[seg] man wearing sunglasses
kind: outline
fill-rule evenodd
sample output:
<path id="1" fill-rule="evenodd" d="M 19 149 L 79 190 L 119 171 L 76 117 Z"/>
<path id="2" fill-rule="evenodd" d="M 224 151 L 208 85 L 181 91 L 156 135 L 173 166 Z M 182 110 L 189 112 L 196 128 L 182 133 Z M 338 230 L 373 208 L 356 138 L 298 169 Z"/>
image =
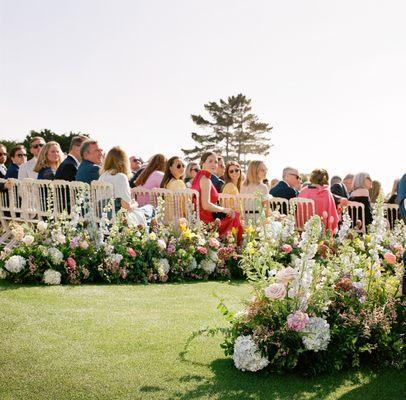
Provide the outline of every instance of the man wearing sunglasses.
<path id="1" fill-rule="evenodd" d="M 6 174 L 7 170 L 7 168 L 5 164 L 7 160 L 7 151 L 6 147 L 2 144 L 0 144 L 0 178 L 4 178 Z"/>
<path id="2" fill-rule="evenodd" d="M 296 189 L 299 185 L 300 181 L 300 176 L 298 170 L 294 168 L 290 167 L 286 167 L 283 171 L 283 180 L 281 181 L 274 187 L 270 190 L 270 194 L 274 197 L 278 197 L 283 198 L 288 200 L 298 196 L 298 193 Z"/>
<path id="3" fill-rule="evenodd" d="M 34 137 L 30 144 L 30 151 L 33 157 L 19 168 L 18 179 L 22 179 L 29 178 L 37 179 L 38 173 L 34 172 L 34 168 L 38 160 L 38 156 L 42 149 L 45 144 L 45 140 L 41 137 Z"/>

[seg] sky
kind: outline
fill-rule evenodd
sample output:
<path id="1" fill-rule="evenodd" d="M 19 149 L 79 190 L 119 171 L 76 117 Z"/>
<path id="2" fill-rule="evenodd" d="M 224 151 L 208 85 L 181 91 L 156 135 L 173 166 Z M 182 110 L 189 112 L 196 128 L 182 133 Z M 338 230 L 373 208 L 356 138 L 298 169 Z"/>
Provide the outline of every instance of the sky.
<path id="1" fill-rule="evenodd" d="M 30 130 L 50 129 L 58 133 L 85 132 L 98 140 L 106 151 L 119 144 L 130 154 L 147 159 L 158 151 L 170 156 L 183 153 L 179 149 L 195 146 L 189 134 L 196 129 L 189 115 L 204 113 L 203 104 L 243 92 L 252 101 L 253 113 L 273 127 L 271 138 L 272 148 L 265 160 L 268 167 L 268 178 L 280 177 L 282 169 L 288 165 L 297 167 L 300 172 L 309 172 L 315 168 L 326 168 L 331 176 L 366 171 L 382 183 L 386 192 L 391 191 L 392 181 L 406 173 L 405 149 L 406 145 L 406 34 L 406 1 L 294 0 L 278 1 L 207 0 L 203 1 L 159 0 L 0 0 L 0 139 L 23 139 Z"/>

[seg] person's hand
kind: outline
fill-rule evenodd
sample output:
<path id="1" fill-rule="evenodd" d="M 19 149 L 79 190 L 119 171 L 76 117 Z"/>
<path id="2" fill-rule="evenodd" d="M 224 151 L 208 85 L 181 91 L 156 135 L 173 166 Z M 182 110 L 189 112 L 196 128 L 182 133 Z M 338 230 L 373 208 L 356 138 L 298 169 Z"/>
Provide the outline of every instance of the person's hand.
<path id="1" fill-rule="evenodd" d="M 348 199 L 344 198 L 341 198 L 339 202 L 340 206 L 342 207 L 346 207 L 348 204 Z"/>
<path id="2" fill-rule="evenodd" d="M 9 190 L 12 188 L 12 184 L 11 180 L 7 180 L 7 181 L 4 185 L 5 188 Z"/>
<path id="3" fill-rule="evenodd" d="M 224 212 L 233 219 L 235 216 L 235 211 L 233 209 L 229 208 L 225 208 Z"/>

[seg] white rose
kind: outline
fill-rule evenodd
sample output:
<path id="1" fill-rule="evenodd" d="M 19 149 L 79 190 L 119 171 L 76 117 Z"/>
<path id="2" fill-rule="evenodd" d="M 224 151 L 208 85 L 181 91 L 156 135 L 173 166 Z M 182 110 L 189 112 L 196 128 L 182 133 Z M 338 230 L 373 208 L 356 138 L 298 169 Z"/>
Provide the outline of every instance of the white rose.
<path id="1" fill-rule="evenodd" d="M 61 282 L 61 274 L 57 271 L 50 269 L 49 269 L 44 272 L 44 274 L 43 279 L 44 283 L 51 285 L 59 285 Z"/>
<path id="2" fill-rule="evenodd" d="M 65 234 L 64 236 L 62 233 L 59 233 L 56 237 L 56 241 L 60 244 L 65 244 L 66 240 Z"/>
<path id="3" fill-rule="evenodd" d="M 274 283 L 265 288 L 264 291 L 265 296 L 272 300 L 278 300 L 284 298 L 286 295 L 286 288 L 283 284 L 279 283 Z"/>
<path id="4" fill-rule="evenodd" d="M 285 285 L 292 282 L 296 279 L 298 275 L 298 271 L 297 270 L 292 268 L 293 267 L 288 267 L 276 273 L 276 278 L 277 282 L 282 283 Z"/>
<path id="5" fill-rule="evenodd" d="M 47 223 L 43 221 L 39 221 L 37 225 L 37 227 L 38 231 L 43 232 L 48 228 L 48 224 Z"/>
<path id="6" fill-rule="evenodd" d="M 21 256 L 17 255 L 14 255 L 9 258 L 5 263 L 4 268 L 10 272 L 13 273 L 18 273 L 22 271 L 26 264 L 26 260 Z"/>
<path id="7" fill-rule="evenodd" d="M 216 263 L 214 262 L 210 259 L 205 259 L 200 262 L 199 267 L 204 270 L 207 274 L 209 274 L 213 273 L 216 267 Z"/>
<path id="8" fill-rule="evenodd" d="M 22 238 L 22 242 L 28 246 L 30 246 L 34 241 L 34 237 L 31 235 L 25 235 L 23 239 Z"/>

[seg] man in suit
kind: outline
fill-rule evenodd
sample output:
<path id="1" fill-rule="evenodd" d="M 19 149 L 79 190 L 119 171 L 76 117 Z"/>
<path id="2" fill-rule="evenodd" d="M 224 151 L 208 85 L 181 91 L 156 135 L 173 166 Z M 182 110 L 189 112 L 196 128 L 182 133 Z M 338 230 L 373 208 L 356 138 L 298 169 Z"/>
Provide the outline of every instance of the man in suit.
<path id="1" fill-rule="evenodd" d="M 6 147 L 2 144 L 0 144 L 0 178 L 5 178 L 6 172 L 7 172 L 7 168 L 5 164 L 7 160 L 7 151 Z"/>
<path id="2" fill-rule="evenodd" d="M 93 140 L 87 140 L 82 143 L 80 150 L 80 154 L 82 161 L 79 166 L 78 170 L 76 174 L 76 181 L 84 182 L 90 184 L 93 180 L 97 180 L 99 177 L 99 172 L 102 162 L 103 154 L 103 150 L 99 146 L 97 141 Z"/>
<path id="3" fill-rule="evenodd" d="M 19 169 L 18 174 L 18 179 L 21 180 L 27 178 L 37 179 L 38 173 L 33 171 L 37 163 L 39 155 L 42 149 L 45 145 L 45 140 L 41 137 L 35 137 L 31 140 L 30 147 L 30 152 L 33 157 L 22 165 Z"/>
<path id="4" fill-rule="evenodd" d="M 225 182 L 224 181 L 221 177 L 223 176 L 225 172 L 225 167 L 224 160 L 221 156 L 217 156 L 217 163 L 216 174 L 211 174 L 211 181 L 213 185 L 219 193 L 220 193 Z"/>
<path id="5" fill-rule="evenodd" d="M 290 167 L 286 167 L 283 171 L 282 180 L 278 182 L 278 184 L 273 187 L 269 192 L 273 197 L 277 197 L 284 198 L 288 200 L 298 196 L 298 191 L 295 189 L 299 186 L 300 180 L 300 176 L 298 170 L 294 168 Z"/>
<path id="6" fill-rule="evenodd" d="M 353 185 L 354 175 L 352 174 L 347 174 L 343 180 L 342 182 L 333 184 L 331 186 L 331 192 L 333 195 L 336 205 L 340 204 L 340 203 L 344 198 L 344 200 L 348 200 L 350 194 L 353 189 Z"/>
<path id="7" fill-rule="evenodd" d="M 68 155 L 58 168 L 55 174 L 55 179 L 65 180 L 70 182 L 75 180 L 76 174 L 81 160 L 80 149 L 81 145 L 87 138 L 84 136 L 76 136 L 72 138 L 70 146 Z"/>
<path id="8" fill-rule="evenodd" d="M 405 173 L 399 182 L 397 196 L 399 204 L 400 213 L 405 223 L 406 223 L 406 175 Z M 403 277 L 402 288 L 402 292 L 405 297 L 406 295 L 406 272 L 405 272 Z M 405 268 L 406 266 L 406 250 L 403 255 L 403 260 Z"/>

